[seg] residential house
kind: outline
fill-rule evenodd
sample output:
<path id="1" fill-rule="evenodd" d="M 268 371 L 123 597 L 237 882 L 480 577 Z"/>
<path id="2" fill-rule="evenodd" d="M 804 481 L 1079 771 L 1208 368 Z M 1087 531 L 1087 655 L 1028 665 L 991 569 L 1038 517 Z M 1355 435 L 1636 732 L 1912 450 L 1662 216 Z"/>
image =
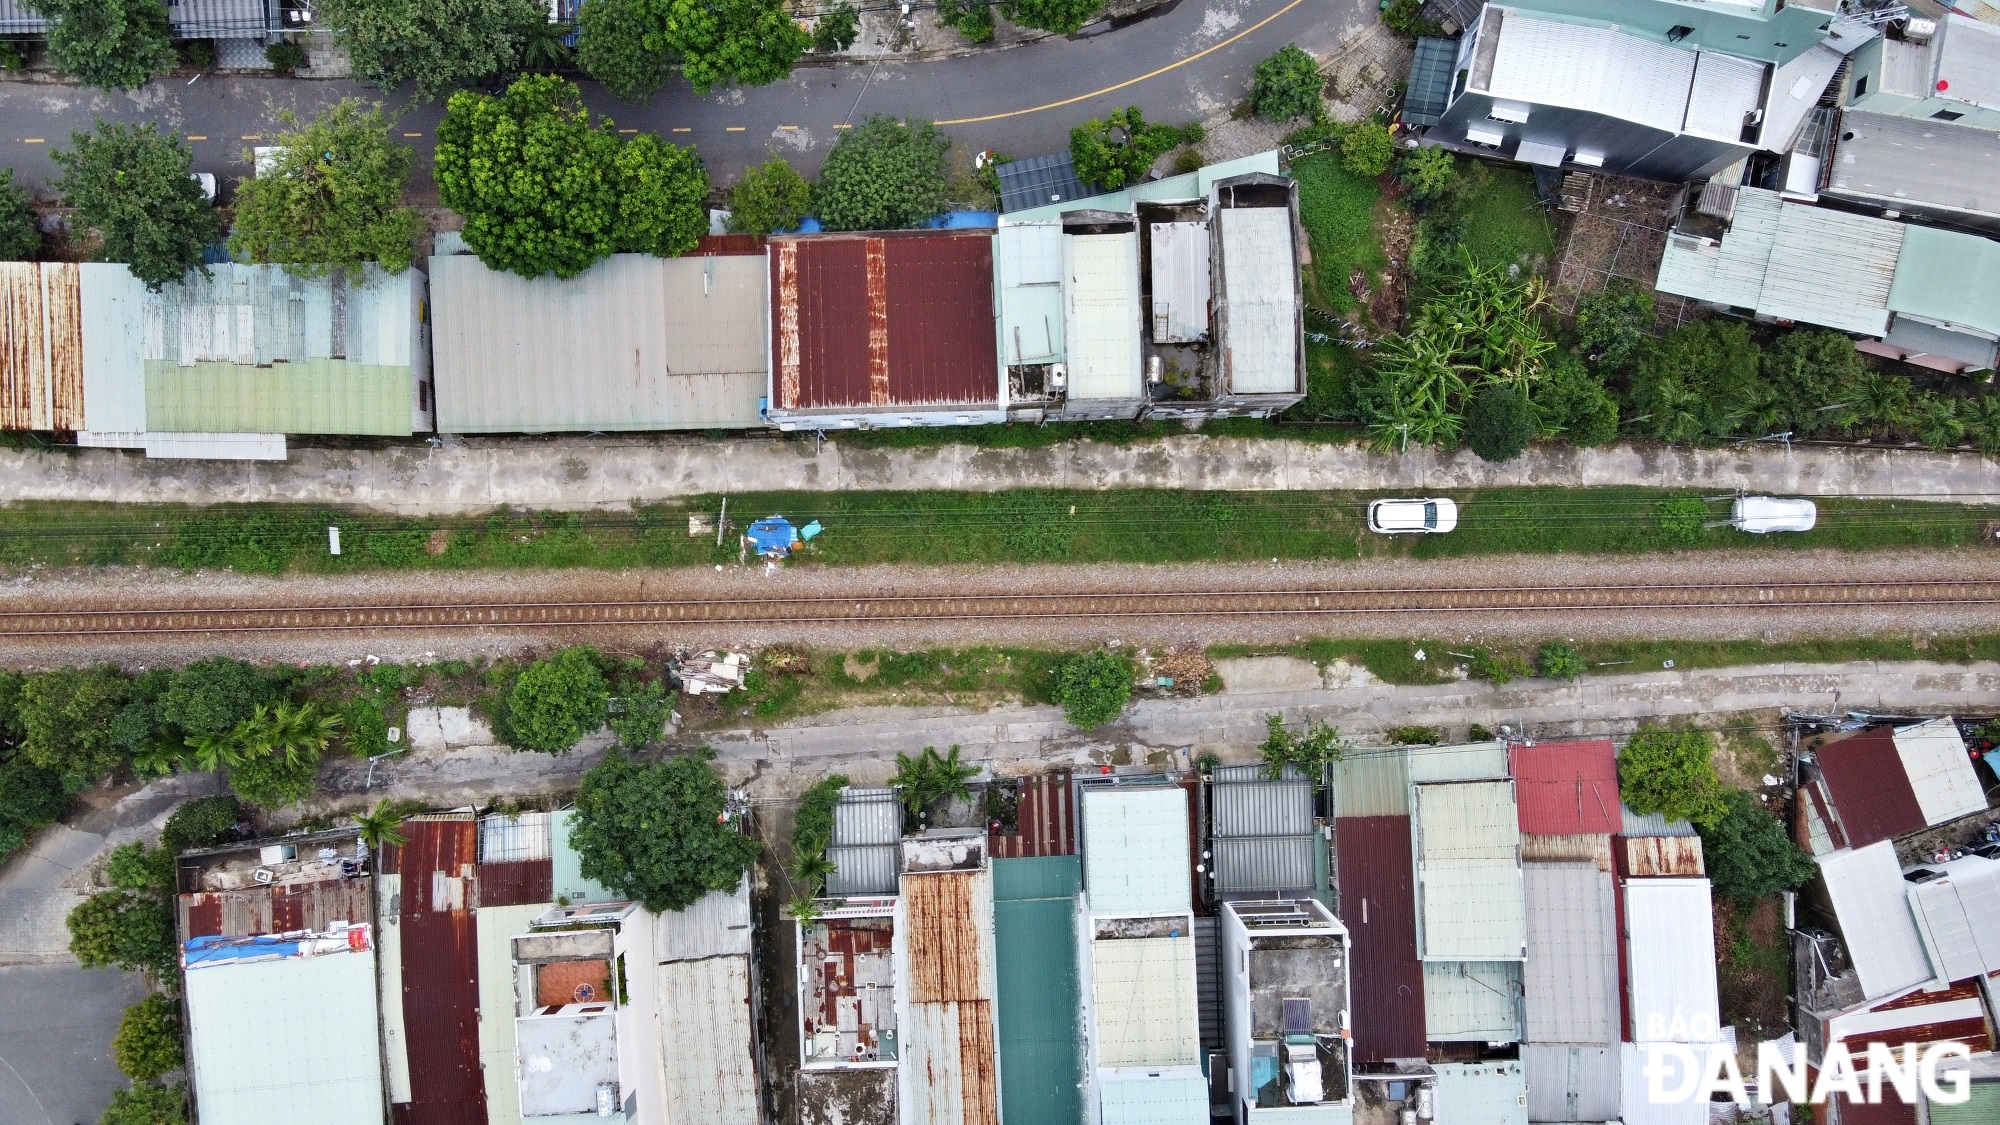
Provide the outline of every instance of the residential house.
<path id="1" fill-rule="evenodd" d="M 609 902 L 552 907 L 510 941 L 517 1005 L 514 1010 L 516 1100 L 523 1123 L 567 1123 L 581 1118 L 617 1115 L 628 1121 L 664 1125 L 676 1108 L 668 1104 L 665 1093 L 660 1014 L 664 1007 L 654 966 L 656 916 L 634 902 Z M 505 1013 L 485 1012 L 483 1019 L 504 1018 Z M 686 995 L 674 997 L 677 1004 L 690 1002 Z"/>
<path id="2" fill-rule="evenodd" d="M 170 32 L 174 39 L 208 39 L 228 42 L 247 40 L 260 44 L 275 41 L 281 32 L 298 29 L 304 22 L 297 17 L 310 11 L 308 0 L 164 0 Z M 42 37 L 46 31 L 46 19 L 26 0 L 0 0 L 0 36 Z M 232 65 L 228 58 L 221 58 L 222 65 Z"/>
<path id="3" fill-rule="evenodd" d="M 1287 765 L 1278 778 L 1270 778 L 1261 765 L 1217 766 L 1211 774 L 1207 873 L 1215 900 L 1279 901 L 1319 896 L 1323 891 L 1326 845 L 1314 815 L 1312 782 L 1295 766 Z"/>
<path id="4" fill-rule="evenodd" d="M 828 856 L 836 868 L 827 883 L 828 907 L 815 917 L 794 919 L 801 1072 L 797 1084 L 802 1120 L 809 1123 L 855 1121 L 892 1125 L 897 1121 L 905 980 L 899 975 L 900 909 L 897 900 L 902 814 L 892 790 L 848 788 L 835 806 L 833 843 Z"/>
<path id="5" fill-rule="evenodd" d="M 1849 733 L 1825 742 L 1812 752 L 1801 778 L 1797 832 L 1803 845 L 1816 856 L 1892 840 L 1987 810 L 1988 801 L 1955 722 L 1946 718 L 1902 726 L 1882 725 Z"/>
<path id="6" fill-rule="evenodd" d="M 1517 1043 L 1523 1038 L 1522 979 L 1527 940 L 1519 813 L 1510 776 L 1508 748 L 1495 744 L 1412 751 L 1412 825 L 1417 893 L 1418 954 L 1423 963 L 1426 1040 L 1433 1044 L 1491 1045 Z"/>
<path id="7" fill-rule="evenodd" d="M 902 1006 L 898 1100 L 902 1125 L 1000 1125 L 1002 1107 L 996 1043 L 997 974 L 993 878 L 988 862 L 983 829 L 935 830 L 902 841 L 897 933 L 900 937 L 896 976 Z"/>
<path id="8" fill-rule="evenodd" d="M 1874 34 L 1858 24 L 1834 22 L 1839 6 L 1831 0 L 1714 5 L 1670 0 L 1537 0 L 1520 6 L 1488 3 L 1459 39 L 1452 64 L 1442 65 L 1443 48 L 1435 42 L 1420 48 L 1410 90 L 1427 143 L 1549 168 L 1569 168 L 1674 182 L 1704 179 L 1761 152 L 1787 152 L 1847 53 Z"/>
<path id="9" fill-rule="evenodd" d="M 1626 1125 L 1698 1125 L 1708 1120 L 1705 1101 L 1656 1104 L 1646 1095 L 1645 1061 L 1648 1044 L 1681 1044 L 1700 1052 L 1722 1039 L 1714 942 L 1711 886 L 1706 878 L 1629 877 L 1621 880 L 1624 915 L 1625 1002 L 1629 1017 L 1622 1054 L 1623 1107 Z"/>
<path id="10" fill-rule="evenodd" d="M 996 783 L 1013 802 L 1011 826 L 1003 816 L 987 835 L 991 864 L 1001 1119 L 1004 1125 L 1036 1125 L 1047 1121 L 1084 1121 L 1087 1090 L 1084 1039 L 1081 918 L 1082 864 L 1077 852 L 1076 793 L 1069 772 L 1060 772 Z"/>
<path id="11" fill-rule="evenodd" d="M 1316 898 L 1224 901 L 1220 916 L 1223 1006 L 1229 1062 L 1234 1120 L 1240 1125 L 1261 1120 L 1346 1125 L 1354 1119 L 1349 991 L 1350 945 L 1347 928 Z"/>

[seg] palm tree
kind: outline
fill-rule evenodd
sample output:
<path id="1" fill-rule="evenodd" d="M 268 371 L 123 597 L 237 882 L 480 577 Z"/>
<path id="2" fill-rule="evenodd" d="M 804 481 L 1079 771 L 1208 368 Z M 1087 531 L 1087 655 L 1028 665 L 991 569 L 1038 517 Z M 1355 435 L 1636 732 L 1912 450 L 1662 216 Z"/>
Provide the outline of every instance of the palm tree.
<path id="1" fill-rule="evenodd" d="M 835 864 L 822 852 L 795 855 L 788 869 L 788 874 L 801 895 L 809 898 L 816 897 L 823 889 L 828 878 L 836 872 Z"/>
<path id="2" fill-rule="evenodd" d="M 329 741 L 338 733 L 341 725 L 340 715 L 320 713 L 315 703 L 294 704 L 288 701 L 279 703 L 261 723 L 260 740 L 264 753 L 280 753 L 291 763 L 316 761 Z M 259 723 L 261 715 L 253 715 L 251 723 Z"/>
<path id="3" fill-rule="evenodd" d="M 242 730 L 242 723 L 236 728 L 224 733 L 212 733 L 186 738 L 186 744 L 196 764 L 205 772 L 218 772 L 225 768 L 241 765 L 245 758 L 244 748 L 238 737 Z"/>
<path id="4" fill-rule="evenodd" d="M 355 819 L 360 831 L 361 840 L 372 850 L 379 850 L 386 845 L 400 846 L 406 841 L 399 828 L 404 818 L 404 808 L 398 803 L 383 797 L 372 811 L 355 815 Z"/>
<path id="5" fill-rule="evenodd" d="M 1940 451 L 1957 445 L 1965 435 L 1966 424 L 1960 416 L 1957 401 L 1952 397 L 1928 391 L 1918 400 L 1915 421 L 1916 436 L 1927 448 Z"/>
<path id="6" fill-rule="evenodd" d="M 1886 434 L 1901 430 L 1910 422 L 1911 401 L 1910 384 L 1903 377 L 1872 371 L 1861 379 L 1855 399 L 1855 409 L 1862 422 Z"/>
<path id="7" fill-rule="evenodd" d="M 1968 435 L 1983 453 L 1992 454 L 2000 451 L 2000 394 L 1988 394 L 1969 401 L 1964 412 Z"/>

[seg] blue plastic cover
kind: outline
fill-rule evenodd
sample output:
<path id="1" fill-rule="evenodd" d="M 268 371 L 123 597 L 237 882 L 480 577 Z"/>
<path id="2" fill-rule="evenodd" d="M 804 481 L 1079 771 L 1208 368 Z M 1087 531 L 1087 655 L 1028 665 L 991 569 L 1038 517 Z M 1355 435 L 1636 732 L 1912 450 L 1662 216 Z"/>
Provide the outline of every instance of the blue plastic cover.
<path id="1" fill-rule="evenodd" d="M 802 219 L 795 233 L 820 233 L 823 229 L 819 220 L 815 217 L 808 216 Z"/>
<path id="2" fill-rule="evenodd" d="M 932 229 L 972 229 L 997 227 L 998 213 L 986 211 L 951 211 L 929 220 L 926 226 Z"/>
<path id="3" fill-rule="evenodd" d="M 799 538 L 803 541 L 810 541 L 824 530 L 819 520 L 813 520 L 800 529 Z"/>
<path id="4" fill-rule="evenodd" d="M 752 521 L 745 534 L 759 554 L 770 554 L 783 555 L 788 554 L 793 543 L 798 541 L 797 531 L 787 519 L 781 516 L 771 516 Z"/>

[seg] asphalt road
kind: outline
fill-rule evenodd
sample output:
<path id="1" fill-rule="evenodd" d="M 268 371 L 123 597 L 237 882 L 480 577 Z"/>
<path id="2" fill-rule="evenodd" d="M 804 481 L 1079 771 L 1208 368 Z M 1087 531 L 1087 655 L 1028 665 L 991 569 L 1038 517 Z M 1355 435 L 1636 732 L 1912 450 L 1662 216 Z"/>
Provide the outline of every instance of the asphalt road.
<path id="1" fill-rule="evenodd" d="M 0 1125 L 71 1125 L 98 1120 L 116 1090 L 125 1084 L 110 1058 L 109 1043 L 124 1009 L 147 995 L 144 978 L 115 970 L 87 970 L 74 965 L 0 967 L 0 1081 Z"/>
<path id="2" fill-rule="evenodd" d="M 1060 149 L 1075 123 L 1124 104 L 1139 104 L 1151 119 L 1175 122 L 1203 118 L 1245 98 L 1253 66 L 1288 41 L 1325 51 L 1338 42 L 1343 30 L 1374 18 L 1374 7 L 1361 0 L 1177 0 L 1125 26 L 950 59 L 800 67 L 788 81 L 766 87 L 721 89 L 700 97 L 678 79 L 642 105 L 626 105 L 593 84 L 585 84 L 586 102 L 627 131 L 657 131 L 672 141 L 696 144 L 716 178 L 726 180 L 774 150 L 811 172 L 842 128 L 876 113 L 937 120 L 964 143 L 1026 156 Z M 430 143 L 443 103 L 412 103 L 403 95 L 348 81 L 206 77 L 157 83 L 127 94 L 42 83 L 0 82 L 0 156 L 23 185 L 40 186 L 56 171 L 47 154 L 98 119 L 158 122 L 192 140 L 198 169 L 230 179 L 248 172 L 243 152 L 275 124 L 277 112 L 288 108 L 308 117 L 316 107 L 344 97 L 377 98 L 398 115 L 396 128 L 417 148 L 427 177 Z"/>

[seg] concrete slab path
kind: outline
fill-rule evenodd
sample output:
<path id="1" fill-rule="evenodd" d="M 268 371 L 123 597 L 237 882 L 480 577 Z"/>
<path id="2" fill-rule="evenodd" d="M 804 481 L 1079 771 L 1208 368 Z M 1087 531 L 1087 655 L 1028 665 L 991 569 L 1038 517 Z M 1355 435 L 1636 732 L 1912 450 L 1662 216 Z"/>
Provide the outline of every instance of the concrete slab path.
<path id="1" fill-rule="evenodd" d="M 1505 464 L 1486 464 L 1468 451 L 1415 450 L 1400 456 L 1376 455 L 1351 444 L 1186 435 L 1120 445 L 1078 440 L 1044 448 L 994 449 L 957 444 L 907 449 L 865 448 L 793 437 L 483 439 L 437 446 L 416 443 L 375 450 L 296 449 L 285 463 L 246 463 L 152 460 L 121 450 L 0 451 L 0 496 L 20 500 L 193 504 L 284 502 L 355 506 L 414 516 L 474 512 L 505 506 L 557 510 L 587 510 L 675 500 L 697 494 L 785 491 L 951 490 L 1163 488 L 1223 490 L 1428 490 L 1520 485 L 1568 487 L 1653 486 L 1728 493 L 1739 489 L 1820 496 L 1866 496 L 1974 502 L 2000 496 L 2000 461 L 1975 454 L 1885 448 L 1748 446 L 1709 450 L 1636 443 L 1589 449 L 1543 446 Z"/>

